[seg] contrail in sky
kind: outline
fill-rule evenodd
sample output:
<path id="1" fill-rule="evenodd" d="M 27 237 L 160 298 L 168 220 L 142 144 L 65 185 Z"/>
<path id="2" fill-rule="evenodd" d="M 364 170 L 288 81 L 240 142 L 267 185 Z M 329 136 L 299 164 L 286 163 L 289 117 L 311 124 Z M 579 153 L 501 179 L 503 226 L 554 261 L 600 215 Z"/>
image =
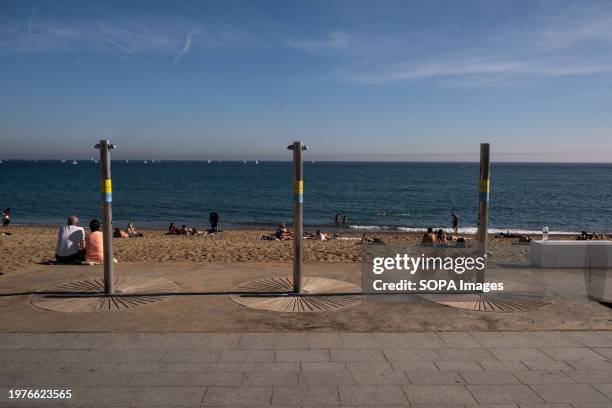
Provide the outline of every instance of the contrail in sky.
<path id="1" fill-rule="evenodd" d="M 133 51 L 127 47 L 117 42 L 106 36 L 103 36 L 104 39 L 111 44 L 130 55 L 138 59 L 143 60 L 140 56 Z"/>
<path id="2" fill-rule="evenodd" d="M 28 23 L 28 27 L 27 34 L 30 34 L 32 29 L 32 22 L 35 14 L 37 10 L 37 5 L 35 5 L 30 15 L 30 17 Z"/>
<path id="3" fill-rule="evenodd" d="M 192 42 L 192 37 L 195 31 L 191 31 L 186 37 L 184 46 L 179 52 L 176 56 L 174 60 L 174 65 L 177 65 L 180 61 L 190 50 Z"/>

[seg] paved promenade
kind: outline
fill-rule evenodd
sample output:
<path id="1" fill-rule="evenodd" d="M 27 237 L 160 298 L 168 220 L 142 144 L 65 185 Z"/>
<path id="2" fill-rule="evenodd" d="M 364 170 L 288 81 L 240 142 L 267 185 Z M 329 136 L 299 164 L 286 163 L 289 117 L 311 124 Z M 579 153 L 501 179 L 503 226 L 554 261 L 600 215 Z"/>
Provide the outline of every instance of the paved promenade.
<path id="1" fill-rule="evenodd" d="M 22 407 L 37 406 L 55 407 L 62 406 L 164 407 L 173 406 L 363 406 L 397 405 L 459 407 L 483 406 L 500 408 L 521 407 L 612 407 L 612 331 L 573 331 L 561 332 L 539 331 L 510 332 L 323 333 L 180 333 L 148 334 L 92 333 L 0 333 L 0 406 Z M 71 400 L 8 400 L 9 389 L 71 389 Z"/>

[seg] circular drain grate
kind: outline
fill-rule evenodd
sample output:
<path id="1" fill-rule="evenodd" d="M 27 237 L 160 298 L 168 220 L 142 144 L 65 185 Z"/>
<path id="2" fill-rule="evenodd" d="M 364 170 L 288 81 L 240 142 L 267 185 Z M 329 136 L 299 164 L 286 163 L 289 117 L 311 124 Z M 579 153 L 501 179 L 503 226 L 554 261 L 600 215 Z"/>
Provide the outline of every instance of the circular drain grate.
<path id="1" fill-rule="evenodd" d="M 554 303 L 554 299 L 547 298 L 543 296 L 522 295 L 514 294 L 425 294 L 420 296 L 433 302 L 457 308 L 477 311 L 492 312 L 513 312 L 528 311 L 538 309 L 546 305 Z"/>
<path id="2" fill-rule="evenodd" d="M 175 292 L 179 287 L 178 283 L 162 278 L 121 277 L 115 279 L 115 294 L 111 296 L 103 295 L 104 287 L 104 279 L 91 279 L 67 283 L 58 285 L 46 291 L 52 293 L 32 295 L 30 301 L 36 307 L 47 310 L 61 312 L 93 312 L 112 311 L 135 308 L 166 299 L 163 292 Z M 138 293 L 152 293 L 155 295 L 138 295 Z"/>
<path id="3" fill-rule="evenodd" d="M 295 296 L 290 293 L 293 289 L 292 277 L 275 277 L 246 282 L 236 287 L 235 292 L 265 292 L 260 295 L 256 294 L 238 294 L 230 295 L 231 300 L 243 306 L 259 310 L 282 312 L 321 312 L 338 310 L 358 304 L 361 300 L 361 296 L 354 293 L 361 293 L 361 287 L 344 281 L 332 279 L 313 277 L 303 277 L 303 294 Z M 342 293 L 353 293 L 353 294 L 342 295 Z M 270 292 L 278 292 L 278 294 L 270 294 Z M 341 293 L 336 295 L 333 293 Z"/>

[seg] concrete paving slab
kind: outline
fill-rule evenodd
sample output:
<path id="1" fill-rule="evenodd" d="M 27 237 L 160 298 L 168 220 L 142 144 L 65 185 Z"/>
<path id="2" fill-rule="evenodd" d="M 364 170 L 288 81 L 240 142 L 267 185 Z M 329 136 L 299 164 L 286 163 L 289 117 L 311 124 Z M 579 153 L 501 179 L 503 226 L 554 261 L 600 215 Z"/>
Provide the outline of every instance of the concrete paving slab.
<path id="1" fill-rule="evenodd" d="M 528 385 L 468 385 L 467 387 L 480 404 L 494 404 L 517 403 L 533 403 L 546 402 L 535 393 Z"/>
<path id="2" fill-rule="evenodd" d="M 407 397 L 411 404 L 475 404 L 477 402 L 469 391 L 462 385 L 413 385 L 403 387 Z"/>
<path id="3" fill-rule="evenodd" d="M 417 372 L 411 371 L 413 372 L 405 372 L 410 381 L 411 385 L 449 385 L 464 384 L 465 380 L 456 372 Z"/>
<path id="4" fill-rule="evenodd" d="M 338 405 L 340 401 L 337 387 L 330 386 L 310 387 L 298 386 L 300 387 L 274 387 L 272 402 L 273 405 L 312 406 L 323 406 Z"/>
<path id="5" fill-rule="evenodd" d="M 575 402 L 588 403 L 604 403 L 612 404 L 612 400 L 608 399 L 604 394 L 606 389 L 604 385 L 602 389 L 598 389 L 597 385 L 593 386 L 585 384 L 535 384 L 530 386 L 535 392 L 547 402 L 552 403 L 571 403 Z"/>
<path id="6" fill-rule="evenodd" d="M 392 405 L 396 404 L 400 405 L 409 403 L 404 392 L 400 386 L 339 386 L 339 391 L 340 399 L 343 405 Z"/>
<path id="7" fill-rule="evenodd" d="M 561 371 L 520 371 L 513 374 L 524 384 L 567 384 L 576 382 L 572 378 Z"/>
<path id="8" fill-rule="evenodd" d="M 510 371 L 501 371 L 487 370 L 485 371 L 466 371 L 460 373 L 467 384 L 480 385 L 493 385 L 516 384 L 520 384 L 520 382 Z"/>
<path id="9" fill-rule="evenodd" d="M 272 399 L 272 387 L 208 387 L 203 398 L 203 406 L 269 406 Z"/>

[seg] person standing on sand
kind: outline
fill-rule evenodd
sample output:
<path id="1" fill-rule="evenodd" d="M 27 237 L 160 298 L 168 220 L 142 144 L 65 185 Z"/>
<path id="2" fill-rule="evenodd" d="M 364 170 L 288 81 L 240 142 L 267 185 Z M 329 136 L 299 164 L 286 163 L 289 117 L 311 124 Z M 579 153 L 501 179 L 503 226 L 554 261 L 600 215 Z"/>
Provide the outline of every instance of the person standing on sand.
<path id="1" fill-rule="evenodd" d="M 218 230 L 219 216 L 217 212 L 211 212 L 209 216 L 209 219 L 211 227 L 211 232 L 218 232 Z"/>
<path id="2" fill-rule="evenodd" d="M 455 234 L 458 234 L 459 228 L 459 218 L 457 214 L 453 211 L 451 212 L 452 220 L 452 227 Z"/>
<path id="3" fill-rule="evenodd" d="M 7 208 L 3 210 L 2 217 L 2 221 L 3 227 L 7 227 L 10 223 L 10 208 Z"/>

